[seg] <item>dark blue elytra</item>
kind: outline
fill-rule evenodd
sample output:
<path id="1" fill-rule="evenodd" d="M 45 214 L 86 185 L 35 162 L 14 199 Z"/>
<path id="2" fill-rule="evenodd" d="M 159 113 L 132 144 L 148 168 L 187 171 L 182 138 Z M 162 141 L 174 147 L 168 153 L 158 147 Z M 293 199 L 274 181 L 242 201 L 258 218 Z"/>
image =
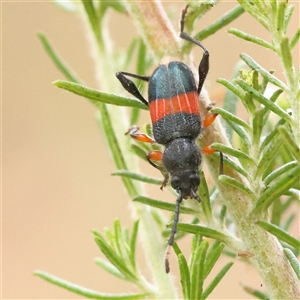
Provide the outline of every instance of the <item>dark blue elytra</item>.
<path id="1" fill-rule="evenodd" d="M 149 103 L 158 99 L 169 99 L 177 95 L 186 93 L 191 92 L 197 91 L 195 80 L 191 70 L 187 65 L 181 62 L 171 62 L 167 65 L 160 65 L 154 72 L 150 78 L 149 82 L 148 93 L 148 99 Z"/>

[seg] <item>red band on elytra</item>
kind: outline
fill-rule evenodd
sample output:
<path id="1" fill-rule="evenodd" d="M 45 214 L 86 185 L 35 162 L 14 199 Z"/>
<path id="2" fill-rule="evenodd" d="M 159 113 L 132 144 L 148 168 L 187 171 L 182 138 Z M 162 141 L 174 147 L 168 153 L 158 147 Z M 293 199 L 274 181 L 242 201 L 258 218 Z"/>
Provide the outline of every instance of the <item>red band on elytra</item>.
<path id="1" fill-rule="evenodd" d="M 151 118 L 153 124 L 158 121 L 162 118 L 168 115 L 177 113 L 182 112 L 190 114 L 195 114 L 199 115 L 198 93 L 194 92 L 190 92 L 188 93 L 184 93 L 173 97 L 169 99 L 158 99 L 149 103 L 149 107 Z"/>

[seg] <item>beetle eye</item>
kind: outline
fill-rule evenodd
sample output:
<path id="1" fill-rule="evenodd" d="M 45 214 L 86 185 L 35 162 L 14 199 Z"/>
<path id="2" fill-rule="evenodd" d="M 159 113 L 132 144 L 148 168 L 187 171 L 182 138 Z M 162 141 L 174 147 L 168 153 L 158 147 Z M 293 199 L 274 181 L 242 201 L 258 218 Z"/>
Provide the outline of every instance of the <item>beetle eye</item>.
<path id="1" fill-rule="evenodd" d="M 178 186 L 179 188 L 180 182 L 180 181 L 178 177 L 177 176 L 173 176 L 173 177 L 171 181 L 171 185 L 173 188 L 173 189 L 177 190 Z"/>

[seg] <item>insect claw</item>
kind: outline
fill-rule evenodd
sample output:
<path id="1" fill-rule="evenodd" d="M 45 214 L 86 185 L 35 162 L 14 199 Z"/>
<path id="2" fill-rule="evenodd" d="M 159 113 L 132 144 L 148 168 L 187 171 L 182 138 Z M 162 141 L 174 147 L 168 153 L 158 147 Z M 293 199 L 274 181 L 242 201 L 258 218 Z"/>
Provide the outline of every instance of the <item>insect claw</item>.
<path id="1" fill-rule="evenodd" d="M 191 189 L 191 198 L 195 199 L 195 201 L 196 199 L 199 204 L 201 201 L 200 197 L 197 195 L 193 189 Z"/>

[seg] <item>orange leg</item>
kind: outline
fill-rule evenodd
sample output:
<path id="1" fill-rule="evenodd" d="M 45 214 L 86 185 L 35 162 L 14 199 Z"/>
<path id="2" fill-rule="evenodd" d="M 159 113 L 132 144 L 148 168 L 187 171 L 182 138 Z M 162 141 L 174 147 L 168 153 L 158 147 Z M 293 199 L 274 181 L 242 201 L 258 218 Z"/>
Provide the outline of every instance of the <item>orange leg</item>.
<path id="1" fill-rule="evenodd" d="M 128 134 L 133 138 L 139 141 L 147 143 L 155 143 L 155 140 L 151 137 L 146 134 L 140 132 L 138 127 L 136 126 L 134 126 L 130 128 L 125 134 Z"/>
<path id="2" fill-rule="evenodd" d="M 220 154 L 220 159 L 219 174 L 223 174 L 223 160 L 224 162 L 223 153 L 220 151 L 212 149 L 210 145 L 206 145 L 202 150 L 203 153 L 207 155 L 210 155 L 216 152 L 219 152 Z M 219 114 L 208 114 L 204 120 L 203 125 L 204 129 L 205 128 L 212 124 L 218 115 Z"/>
<path id="3" fill-rule="evenodd" d="M 161 161 L 162 159 L 163 153 L 161 151 L 157 150 L 155 150 L 151 151 L 149 154 L 148 152 L 147 159 L 148 159 L 156 161 Z"/>
<path id="4" fill-rule="evenodd" d="M 154 150 L 149 153 L 148 152 L 147 158 L 148 162 L 154 167 L 160 170 L 162 174 L 164 177 L 164 179 L 160 188 L 162 190 L 167 185 L 169 178 L 169 174 L 168 172 L 163 165 L 160 166 L 154 163 L 153 161 L 162 161 L 163 154 L 161 151 L 157 150 Z"/>
<path id="5" fill-rule="evenodd" d="M 220 154 L 220 160 L 219 173 L 220 175 L 223 174 L 223 166 L 224 162 L 223 153 L 221 151 L 215 150 L 211 148 L 211 145 L 206 145 L 202 150 L 203 153 L 207 155 L 210 155 L 216 152 L 219 152 Z"/>
<path id="6" fill-rule="evenodd" d="M 212 124 L 218 115 L 219 114 L 208 114 L 204 120 L 203 125 L 204 129 L 205 128 Z"/>
<path id="7" fill-rule="evenodd" d="M 161 171 L 161 172 L 164 177 L 164 179 L 160 188 L 162 190 L 167 185 L 169 178 L 169 174 L 163 165 L 164 164 L 158 165 L 152 161 L 160 162 L 162 161 L 163 153 L 158 150 L 154 150 L 147 154 L 147 159 L 150 164 L 154 167 Z M 124 134 L 128 134 L 133 138 L 141 142 L 150 143 L 155 143 L 155 140 L 151 137 L 146 134 L 140 132 L 138 127 L 137 126 L 133 126 Z"/>
<path id="8" fill-rule="evenodd" d="M 203 153 L 207 155 L 210 155 L 218 151 L 213 149 L 212 150 L 211 145 L 206 145 L 202 150 Z"/>

